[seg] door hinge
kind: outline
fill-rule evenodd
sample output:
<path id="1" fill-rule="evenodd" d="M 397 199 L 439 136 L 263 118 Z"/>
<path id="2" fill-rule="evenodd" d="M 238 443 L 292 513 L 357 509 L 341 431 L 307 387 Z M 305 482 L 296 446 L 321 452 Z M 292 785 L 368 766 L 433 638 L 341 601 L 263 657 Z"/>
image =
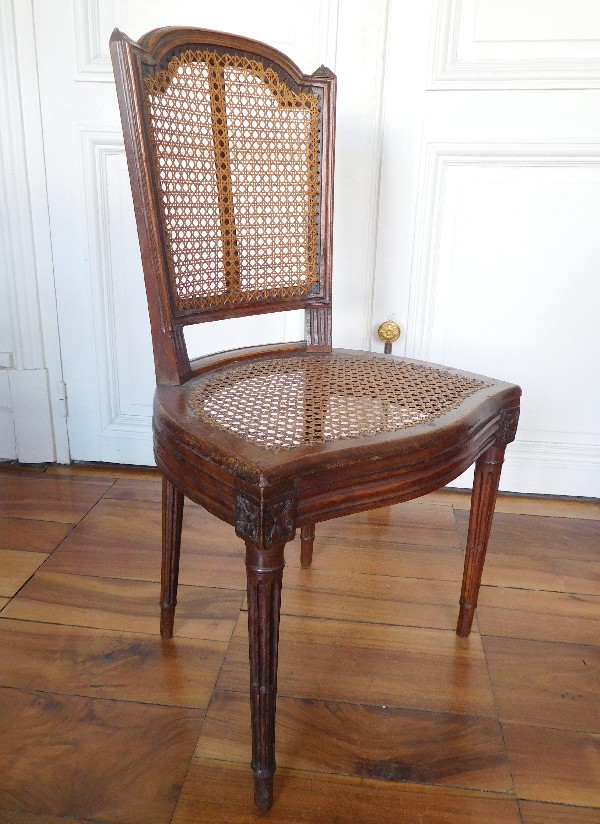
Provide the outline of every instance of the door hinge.
<path id="1" fill-rule="evenodd" d="M 68 415 L 67 390 L 66 384 L 64 381 L 60 381 L 58 387 L 58 395 L 59 405 L 60 411 L 62 416 L 67 417 Z"/>

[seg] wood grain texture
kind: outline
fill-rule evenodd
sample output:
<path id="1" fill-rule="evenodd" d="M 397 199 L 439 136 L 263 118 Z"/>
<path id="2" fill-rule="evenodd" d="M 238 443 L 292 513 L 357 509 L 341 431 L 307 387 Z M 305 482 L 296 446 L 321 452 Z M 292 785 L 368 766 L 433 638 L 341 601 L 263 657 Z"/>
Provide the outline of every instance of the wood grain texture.
<path id="1" fill-rule="evenodd" d="M 517 515 L 498 512 L 495 518 L 489 543 L 489 553 L 521 556 L 525 553 L 529 557 L 570 559 L 594 561 L 598 559 L 598 549 L 600 545 L 600 525 L 594 520 Z M 458 510 L 455 514 L 461 538 L 466 534 L 468 513 Z"/>
<path id="2" fill-rule="evenodd" d="M 474 635 L 468 639 L 458 639 L 454 632 L 356 623 L 349 621 L 329 621 L 281 616 L 278 694 L 305 698 L 434 710 L 488 716 L 496 715 L 479 635 Z M 248 687 L 247 640 L 246 622 L 242 617 L 236 626 L 217 683 L 219 689 L 247 692 Z"/>
<path id="3" fill-rule="evenodd" d="M 45 693 L 0 689 L 0 762 L 0 821 L 11 822 L 73 820 L 98 820 L 131 824 L 165 824 L 170 820 L 202 720 L 202 712 L 178 708 L 150 706 Z"/>
<path id="4" fill-rule="evenodd" d="M 483 586 L 480 594 L 478 612 L 478 622 L 481 634 L 502 637 L 522 638 L 545 641 L 556 641 L 570 643 L 597 644 L 600 637 L 600 597 L 567 593 L 491 587 Z"/>
<path id="5" fill-rule="evenodd" d="M 10 601 L 10 599 L 6 598 L 0 598 L 0 610 L 4 609 L 4 608 Z"/>
<path id="6" fill-rule="evenodd" d="M 509 760 L 517 793 L 520 798 L 600 808 L 600 735 L 591 733 L 533 727 L 506 723 L 503 727 Z"/>
<path id="7" fill-rule="evenodd" d="M 282 595 L 282 612 L 289 615 L 345 620 L 350 617 L 354 621 L 364 621 L 369 623 L 429 627 L 441 629 L 451 629 L 455 626 L 458 589 L 456 582 L 399 577 L 348 571 L 342 568 L 337 572 L 327 569 L 303 569 L 287 564 L 284 576 L 284 585 Z M 402 565 L 401 550 L 397 565 Z"/>
<path id="8" fill-rule="evenodd" d="M 103 499 L 52 555 L 48 562 L 47 571 L 151 581 L 160 581 L 161 559 L 161 507 L 149 502 Z M 181 584 L 219 587 L 245 591 L 244 544 L 235 534 L 233 528 L 217 520 L 199 507 L 185 507 L 184 514 L 180 571 Z"/>
<path id="9" fill-rule="evenodd" d="M 344 539 L 349 537 L 370 542 L 393 543 L 457 548 L 460 544 L 452 509 L 449 505 L 422 503 L 418 501 L 409 501 L 398 505 L 383 507 L 330 520 L 318 524 L 315 550 L 321 537 Z"/>
<path id="10" fill-rule="evenodd" d="M 600 824 L 600 810 L 589 808 L 534 802 L 524 800 L 519 803 L 523 824 Z"/>
<path id="11" fill-rule="evenodd" d="M 504 588 L 517 588 L 533 590 L 541 590 L 579 594 L 600 595 L 600 561 L 532 555 L 525 550 L 521 556 L 496 552 L 488 552 L 483 580 L 483 584 Z"/>
<path id="12" fill-rule="evenodd" d="M 47 559 L 48 555 L 44 553 L 34 552 L 26 552 L 0 549 L 0 596 L 11 598 L 33 574 L 43 562 Z"/>
<path id="13" fill-rule="evenodd" d="M 344 569 L 359 573 L 411 578 L 434 579 L 445 581 L 454 581 L 458 583 L 456 601 L 457 605 L 463 568 L 463 552 L 453 548 L 390 544 L 376 541 L 362 541 L 355 538 L 339 539 L 320 536 L 318 524 L 311 569 L 335 572 Z M 297 538 L 286 546 L 286 569 L 292 566 L 300 566 L 300 540 Z"/>
<path id="14" fill-rule="evenodd" d="M 481 789 L 505 792 L 513 789 L 499 724 L 496 719 L 409 710 L 279 697 L 277 709 L 277 764 L 291 769 L 352 775 L 385 780 Z M 247 733 L 250 721 L 248 701 L 244 694 L 216 691 L 212 698 L 195 752 L 197 758 L 233 761 L 247 764 L 250 758 L 250 741 Z"/>
<path id="15" fill-rule="evenodd" d="M 157 634 L 159 625 L 158 611 L 159 595 L 159 583 L 44 572 L 41 571 L 29 581 L 12 601 L 3 614 L 7 617 L 26 620 L 138 633 Z M 179 587 L 178 616 L 175 632 L 176 637 L 182 637 L 228 641 L 235 626 L 243 596 L 239 591 L 213 588 L 183 586 Z"/>
<path id="16" fill-rule="evenodd" d="M 309 824 L 313 822 L 334 822 L 342 824 L 413 824 L 420 822 L 431 824 L 521 824 L 516 799 L 492 793 L 411 785 L 350 777 L 303 773 L 282 768 L 275 778 L 276 821 L 280 824 Z M 199 810 L 210 823 L 244 824 L 265 821 L 264 816 L 252 810 L 248 803 L 252 790 L 252 775 L 244 765 L 203 760 L 194 762 L 189 771 L 173 819 L 173 824 L 197 824 Z"/>
<path id="17" fill-rule="evenodd" d="M 162 484 L 160 475 L 155 475 L 152 477 L 122 477 L 117 479 L 104 496 L 105 499 L 148 501 L 155 503 L 160 503 L 162 494 Z M 188 506 L 195 506 L 194 504 L 188 503 Z"/>
<path id="18" fill-rule="evenodd" d="M 60 523 L 27 519 L 9 518 L 0 517 L 0 548 L 24 551 L 43 552 L 52 552 L 69 532 L 72 526 Z"/>
<path id="19" fill-rule="evenodd" d="M 89 824 L 89 819 L 86 821 L 78 817 L 60 817 L 41 813 L 25 812 L 13 810 L 0 811 L 0 824 Z"/>
<path id="20" fill-rule="evenodd" d="M 276 821 L 392 821 L 519 822 L 515 798 L 521 797 L 522 824 L 600 824 L 600 810 L 593 794 L 600 783 L 600 764 L 597 757 L 597 670 L 588 681 L 584 669 L 597 660 L 598 596 L 523 589 L 524 581 L 549 582 L 559 569 L 563 584 L 581 583 L 594 562 L 538 555 L 540 550 L 489 554 L 484 581 L 498 558 L 519 577 L 516 588 L 482 586 L 479 609 L 483 646 L 475 633 L 474 679 L 487 658 L 495 704 L 476 696 L 470 712 L 444 701 L 461 687 L 452 678 L 449 649 L 438 648 L 446 615 L 453 627 L 462 563 L 461 549 L 382 541 L 318 537 L 311 570 L 300 570 L 299 540 L 287 545 L 282 600 L 284 630 L 291 620 L 280 651 L 289 675 L 287 692 L 278 698 L 277 756 L 280 767 L 275 783 Z M 153 805 L 167 824 L 182 784 L 157 772 L 159 724 L 145 723 L 145 709 L 200 718 L 204 709 L 178 709 L 166 704 L 204 695 L 208 703 L 219 672 L 214 665 L 204 681 L 202 653 L 178 644 L 177 632 L 192 639 L 215 634 L 222 656 L 232 623 L 244 598 L 243 544 L 228 527 L 190 504 L 181 556 L 190 564 L 185 574 L 196 583 L 208 573 L 218 582 L 219 555 L 226 574 L 239 574 L 240 590 L 180 584 L 175 634 L 179 660 L 155 664 L 148 650 L 159 650 L 158 623 L 160 508 L 146 498 L 148 475 L 140 474 L 141 489 L 116 466 L 113 475 L 131 481 L 124 497 L 101 500 L 12 599 L 0 598 L 3 659 L 0 684 L 18 675 L 18 688 L 0 692 L 0 788 L 5 793 L 10 774 L 10 805 L 18 794 L 22 809 L 0 807 L 0 824 L 57 824 L 101 820 L 115 824 L 126 821 L 128 783 L 141 799 L 156 789 Z M 232 691 L 216 690 L 207 709 L 192 770 L 174 820 L 252 821 L 247 678 L 246 615 L 241 612 L 228 666 Z M 54 684 L 52 705 L 63 702 L 56 718 L 4 700 L 4 694 L 33 695 Z M 83 815 L 78 787 L 86 791 L 88 774 L 92 798 L 106 800 L 106 816 L 94 819 Z M 200 726 L 197 722 L 190 747 L 169 749 L 172 770 L 185 775 Z M 22 519 L 4 519 L 33 526 L 31 550 L 46 528 L 70 529 L 69 525 Z M 499 749 L 497 710 L 524 721 L 504 722 L 505 748 Z M 89 694 L 106 691 L 112 700 L 66 695 L 87 684 Z M 152 783 L 137 793 L 140 762 Z M 73 573 L 46 571 L 56 557 L 58 565 L 71 564 Z M 19 782 L 12 781 L 13 752 L 18 751 Z M 507 782 L 507 747 L 517 792 Z M 98 705 L 108 708 L 98 723 L 92 719 Z M 39 472 L 37 499 L 43 495 L 44 474 Z M 413 527 L 422 531 L 427 532 L 426 517 Z M 93 710 L 72 710 L 76 701 Z M 75 483 L 79 470 L 71 468 L 69 478 Z M 126 735 L 131 711 L 133 736 Z M 575 730 L 556 728 L 564 721 Z"/>
<path id="21" fill-rule="evenodd" d="M 553 643 L 514 639 L 484 637 L 483 642 L 501 722 L 505 721 L 600 733 L 600 646 Z"/>
<path id="22" fill-rule="evenodd" d="M 26 690 L 31 689 L 75 695 L 98 697 L 182 707 L 203 708 L 207 706 L 226 646 L 222 642 L 182 638 L 163 643 L 155 636 L 112 632 L 15 620 L 0 617 L 0 644 L 4 652 L 0 681 L 2 685 Z"/>
<path id="23" fill-rule="evenodd" d="M 595 520 L 600 520 L 600 504 L 597 499 L 585 500 L 573 498 L 560 498 L 545 496 L 500 493 L 496 503 L 496 512 L 501 513 L 547 517 L 573 518 Z M 419 500 L 435 503 L 452 505 L 455 510 L 470 510 L 470 491 L 447 487 L 432 493 Z"/>
<path id="24" fill-rule="evenodd" d="M 113 483 L 110 479 L 105 482 L 81 482 L 68 479 L 49 477 L 34 478 L 14 476 L 0 472 L 0 515 L 13 518 L 26 518 L 36 520 L 76 523 L 92 508 Z"/>

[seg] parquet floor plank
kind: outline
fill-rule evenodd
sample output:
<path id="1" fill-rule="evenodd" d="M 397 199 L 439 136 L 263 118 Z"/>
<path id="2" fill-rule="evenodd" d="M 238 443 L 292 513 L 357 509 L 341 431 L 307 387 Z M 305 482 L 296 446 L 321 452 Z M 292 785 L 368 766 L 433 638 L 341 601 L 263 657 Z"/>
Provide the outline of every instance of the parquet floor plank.
<path id="1" fill-rule="evenodd" d="M 459 591 L 463 571 L 464 559 L 463 552 L 455 548 L 405 544 L 395 544 L 391 542 L 372 542 L 355 539 L 342 539 L 320 536 L 318 530 L 320 525 L 318 523 L 311 570 L 327 570 L 334 573 L 345 570 L 367 574 L 430 580 L 453 581 L 457 582 Z M 300 566 L 300 542 L 298 537 L 285 547 L 286 568 Z"/>
<path id="2" fill-rule="evenodd" d="M 161 507 L 151 502 L 103 499 L 76 529 L 72 531 L 48 561 L 45 571 L 116 578 L 152 581 L 160 581 Z M 185 507 L 180 568 L 180 583 L 190 585 L 245 590 L 244 542 L 236 536 L 232 527 L 219 521 L 199 507 Z"/>
<path id="3" fill-rule="evenodd" d="M 552 517 L 571 518 L 591 520 L 600 520 L 600 501 L 591 499 L 563 498 L 558 497 L 499 493 L 496 504 L 495 513 L 501 513 L 523 515 L 532 515 L 540 517 Z M 470 510 L 471 496 L 469 491 L 458 490 L 447 488 L 431 493 L 419 500 L 426 502 L 452 505 L 455 510 Z"/>
<path id="4" fill-rule="evenodd" d="M 158 609 L 160 589 L 159 583 L 46 572 L 39 571 L 22 589 L 3 613 L 4 617 L 58 624 L 159 635 Z M 238 616 L 243 596 L 240 591 L 180 585 L 178 593 L 177 622 L 175 628 L 175 636 L 228 642 Z"/>
<path id="5" fill-rule="evenodd" d="M 477 611 L 477 619 L 481 634 L 502 637 L 522 638 L 535 640 L 587 644 L 597 644 L 600 637 L 600 596 L 578 595 L 572 593 L 552 592 L 482 586 Z"/>
<path id="6" fill-rule="evenodd" d="M 277 710 L 277 766 L 312 772 L 326 772 L 393 781 L 404 781 L 505 792 L 513 788 L 499 723 L 494 719 L 462 715 L 280 697 Z M 251 758 L 249 703 L 246 694 L 216 691 L 211 701 L 195 753 L 196 757 L 248 764 Z"/>
<path id="7" fill-rule="evenodd" d="M 600 735 L 588 732 L 580 732 L 512 724 L 503 724 L 504 734 L 513 777 L 518 796 L 526 799 L 600 808 Z"/>
<path id="8" fill-rule="evenodd" d="M 351 572 L 341 569 L 336 572 L 329 569 L 314 568 L 304 569 L 288 564 L 284 572 L 281 607 L 284 614 L 309 617 L 347 620 L 350 615 L 353 620 L 377 624 L 404 625 L 446 629 L 453 629 L 456 623 L 460 586 L 457 582 L 406 578 L 394 576 Z"/>
<path id="9" fill-rule="evenodd" d="M 600 810 L 596 809 L 546 803 L 534 802 L 523 800 L 520 805 L 522 820 L 523 824 L 600 824 Z"/>
<path id="10" fill-rule="evenodd" d="M 445 631 L 293 617 L 284 615 L 281 619 L 278 685 L 278 694 L 304 698 L 429 710 L 495 717 L 495 708 L 480 638 L 475 632 L 467 639 L 459 639 L 453 631 Z M 249 688 L 247 622 L 243 615 L 236 626 L 216 684 L 219 689 L 247 692 Z"/>
<path id="11" fill-rule="evenodd" d="M 0 548 L 23 551 L 42 552 L 51 553 L 72 529 L 71 525 L 50 521 L 42 521 L 38 520 L 0 517 Z"/>
<path id="12" fill-rule="evenodd" d="M 0 685 L 25 690 L 36 690 L 135 702 L 197 708 L 206 708 L 226 649 L 224 642 L 183 638 L 161 644 L 160 636 L 112 632 L 5 618 L 3 611 L 0 615 L 0 647 L 3 651 Z"/>
<path id="13" fill-rule="evenodd" d="M 279 824 L 318 824 L 329 822 L 341 824 L 421 824 L 520 824 L 517 802 L 514 798 L 496 794 L 355 778 L 346 776 L 309 773 L 281 768 L 275 778 L 273 818 Z M 255 812 L 247 801 L 252 798 L 252 778 L 247 767 L 237 764 L 194 760 L 187 777 L 171 824 L 198 824 L 199 811 L 210 824 L 248 824 L 265 821 L 265 816 Z"/>
<path id="14" fill-rule="evenodd" d="M 600 595 L 600 561 L 580 560 L 573 558 L 547 557 L 523 554 L 519 555 L 491 552 L 487 555 L 482 581 L 484 585 L 497 587 L 569 593 L 579 595 Z"/>
<path id="15" fill-rule="evenodd" d="M 38 478 L 24 477 L 7 473 L 0 473 L 0 516 L 66 523 L 76 523 L 87 514 L 112 484 L 112 480 L 88 482 L 69 479 L 42 476 Z"/>
<path id="16" fill-rule="evenodd" d="M 594 520 L 590 520 L 510 514 L 497 512 L 494 517 L 487 553 L 542 558 L 575 559 L 581 561 L 597 561 L 600 542 L 600 524 Z M 462 544 L 466 539 L 468 524 L 468 512 L 458 511 L 455 513 Z"/>
<path id="17" fill-rule="evenodd" d="M 49 556 L 45 553 L 0 549 L 0 596 L 11 598 L 44 562 Z"/>
<path id="18" fill-rule="evenodd" d="M 556 643 L 505 638 L 483 637 L 483 643 L 500 720 L 510 722 L 587 732 L 600 733 L 600 646 Z"/>
<path id="19" fill-rule="evenodd" d="M 162 481 L 160 475 L 148 478 L 122 477 L 118 478 L 105 495 L 104 498 L 109 499 L 127 500 L 148 501 L 156 504 L 160 504 L 162 500 Z"/>
<path id="20" fill-rule="evenodd" d="M 100 820 L 117 824 L 169 824 L 202 721 L 203 712 L 195 710 L 144 705 L 40 692 L 0 689 L 0 808 L 5 822 L 36 821 L 26 816 L 48 815 L 51 821 L 63 819 Z"/>
<path id="21" fill-rule="evenodd" d="M 359 540 L 446 547 L 459 547 L 458 535 L 452 507 L 448 505 L 423 503 L 416 500 L 337 518 L 317 524 L 317 535 L 330 538 L 344 538 L 351 537 Z"/>

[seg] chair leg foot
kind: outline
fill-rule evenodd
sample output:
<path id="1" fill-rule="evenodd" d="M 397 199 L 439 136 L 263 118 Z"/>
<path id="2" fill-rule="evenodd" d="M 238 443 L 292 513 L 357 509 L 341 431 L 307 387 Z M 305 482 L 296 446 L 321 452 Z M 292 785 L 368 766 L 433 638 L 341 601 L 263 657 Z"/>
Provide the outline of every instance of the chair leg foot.
<path id="1" fill-rule="evenodd" d="M 312 561 L 313 549 L 315 533 L 315 524 L 313 523 L 301 527 L 301 568 L 310 568 Z"/>
<path id="2" fill-rule="evenodd" d="M 456 631 L 458 636 L 467 637 L 470 633 L 476 607 L 493 516 L 504 455 L 505 447 L 492 446 L 482 454 L 476 463 L 471 505 L 459 614 Z"/>
<path id="3" fill-rule="evenodd" d="M 173 634 L 175 611 L 175 605 L 168 607 L 163 607 L 161 604 L 160 629 L 161 638 L 168 639 L 172 638 Z"/>
<path id="4" fill-rule="evenodd" d="M 273 801 L 273 776 L 266 776 L 254 775 L 254 795 L 255 805 L 258 811 L 262 813 L 266 812 L 271 808 Z"/>
<path id="5" fill-rule="evenodd" d="M 475 610 L 475 606 L 472 604 L 461 603 L 460 602 L 460 607 L 456 630 L 456 634 L 460 637 L 468 637 L 471 631 Z"/>
<path id="6" fill-rule="evenodd" d="M 161 608 L 160 631 L 163 638 L 167 639 L 172 637 L 177 593 L 184 496 L 168 479 L 163 476 L 162 515 L 162 557 L 161 580 L 161 593 L 160 604 Z"/>

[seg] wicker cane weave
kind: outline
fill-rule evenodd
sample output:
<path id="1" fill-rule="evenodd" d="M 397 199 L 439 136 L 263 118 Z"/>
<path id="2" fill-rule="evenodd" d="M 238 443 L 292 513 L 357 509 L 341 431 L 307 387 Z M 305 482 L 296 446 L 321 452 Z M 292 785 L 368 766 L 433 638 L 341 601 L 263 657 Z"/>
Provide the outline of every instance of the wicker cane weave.
<path id="1" fill-rule="evenodd" d="M 191 412 L 211 424 L 236 434 L 244 440 L 274 452 L 299 446 L 396 431 L 432 420 L 456 407 L 467 397 L 485 387 L 486 383 L 451 372 L 407 361 L 365 355 L 356 356 L 337 354 L 260 360 L 230 368 L 206 378 L 190 392 L 188 403 Z"/>
<path id="2" fill-rule="evenodd" d="M 243 55 L 207 50 L 188 50 L 171 58 L 166 68 L 144 78 L 149 109 L 156 176 L 163 194 L 162 209 L 168 259 L 176 307 L 181 310 L 307 295 L 318 282 L 317 253 L 317 218 L 319 187 L 319 98 L 308 90 L 294 91 L 272 67 Z"/>

